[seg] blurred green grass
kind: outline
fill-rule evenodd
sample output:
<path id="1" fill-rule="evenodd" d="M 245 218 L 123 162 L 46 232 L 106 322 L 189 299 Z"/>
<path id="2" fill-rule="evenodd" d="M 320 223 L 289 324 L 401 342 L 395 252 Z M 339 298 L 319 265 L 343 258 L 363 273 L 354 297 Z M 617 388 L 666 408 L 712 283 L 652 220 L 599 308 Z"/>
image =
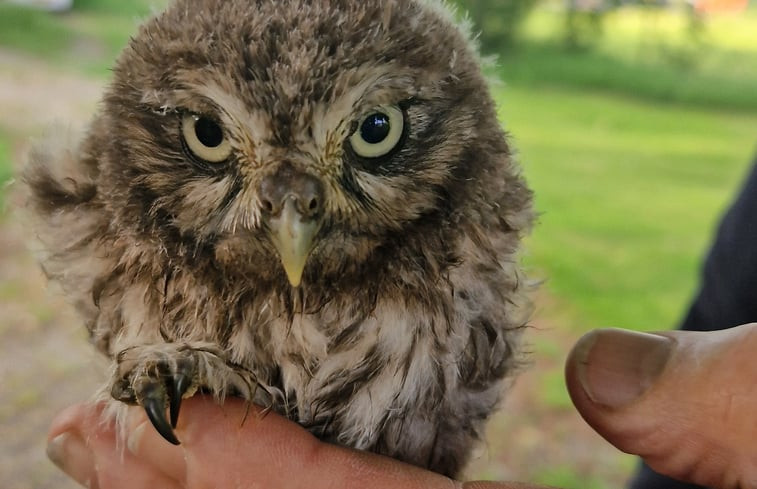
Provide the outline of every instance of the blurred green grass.
<path id="1" fill-rule="evenodd" d="M 738 187 L 757 144 L 757 114 L 639 101 L 618 96 L 560 89 L 536 89 L 511 86 L 497 91 L 502 117 L 512 135 L 526 175 L 534 189 L 540 220 L 528 245 L 528 264 L 547 281 L 545 287 L 572 310 L 576 329 L 608 325 L 647 329 L 672 327 L 692 293 L 700 260 L 717 217 Z"/>
<path id="2" fill-rule="evenodd" d="M 160 7 L 166 4 L 168 0 L 131 0 L 127 1 L 119 0 L 75 0 L 74 5 L 74 12 L 80 12 L 91 13 L 110 16 L 142 16 L 153 12 L 156 7 Z"/>
<path id="3" fill-rule="evenodd" d="M 555 466 L 545 470 L 540 474 L 536 478 L 533 483 L 566 489 L 572 488 L 581 489 L 605 489 L 608 487 L 601 478 L 595 477 L 587 477 L 583 474 L 578 473 L 574 467 L 566 465 L 561 466 Z"/>
<path id="4" fill-rule="evenodd" d="M 606 16 L 603 31 L 582 49 L 570 49 L 563 43 L 564 18 L 560 12 L 547 9 L 537 9 L 523 27 L 523 38 L 518 48 L 501 53 L 499 57 L 499 75 L 510 84 L 533 87 L 565 87 L 609 93 L 619 93 L 636 98 L 749 111 L 757 111 L 757 44 L 754 33 L 757 22 L 757 10 L 753 9 L 741 15 L 721 15 L 708 18 L 693 35 L 684 14 L 675 10 L 626 7 L 614 11 Z"/>
<path id="5" fill-rule="evenodd" d="M 59 67 L 99 76 L 106 76 L 114 59 L 141 22 L 157 9 L 166 4 L 166 0 L 77 0 L 72 11 L 57 15 L 12 4 L 0 2 L 0 47 L 16 50 L 49 62 Z"/>
<path id="6" fill-rule="evenodd" d="M 71 41 L 72 34 L 70 30 L 57 19 L 43 12 L 7 3 L 0 3 L 0 46 L 20 50 L 33 55 L 44 57 L 54 57 L 59 55 Z"/>

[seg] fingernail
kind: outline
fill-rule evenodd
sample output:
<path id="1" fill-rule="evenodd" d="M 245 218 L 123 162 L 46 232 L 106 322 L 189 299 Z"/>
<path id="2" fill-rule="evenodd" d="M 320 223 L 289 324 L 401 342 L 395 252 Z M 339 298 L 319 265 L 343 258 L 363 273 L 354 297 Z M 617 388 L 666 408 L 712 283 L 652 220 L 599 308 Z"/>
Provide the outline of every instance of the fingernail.
<path id="1" fill-rule="evenodd" d="M 95 476 L 95 461 L 92 453 L 81 438 L 75 434 L 67 432 L 57 436 L 48 443 L 46 452 L 49 459 L 64 472 L 77 482 L 91 489 L 96 489 L 97 485 L 97 479 Z"/>
<path id="2" fill-rule="evenodd" d="M 640 397 L 651 387 L 662 372 L 670 357 L 673 346 L 673 340 L 663 336 L 617 329 L 594 330 L 581 338 L 574 348 L 574 353 L 578 362 L 577 369 L 578 378 L 586 394 L 593 402 L 613 408 L 619 408 L 629 404 Z"/>

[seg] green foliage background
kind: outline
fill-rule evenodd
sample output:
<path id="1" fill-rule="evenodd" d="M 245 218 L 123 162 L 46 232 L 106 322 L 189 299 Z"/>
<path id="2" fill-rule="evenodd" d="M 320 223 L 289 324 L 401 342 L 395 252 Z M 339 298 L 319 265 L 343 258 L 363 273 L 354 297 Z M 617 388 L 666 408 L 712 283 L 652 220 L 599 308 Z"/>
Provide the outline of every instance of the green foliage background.
<path id="1" fill-rule="evenodd" d="M 537 4 L 539 0 L 454 0 L 452 3 L 461 9 L 467 11 L 470 18 L 480 35 L 480 41 L 484 51 L 489 52 L 511 48 L 515 42 L 522 22 Z"/>

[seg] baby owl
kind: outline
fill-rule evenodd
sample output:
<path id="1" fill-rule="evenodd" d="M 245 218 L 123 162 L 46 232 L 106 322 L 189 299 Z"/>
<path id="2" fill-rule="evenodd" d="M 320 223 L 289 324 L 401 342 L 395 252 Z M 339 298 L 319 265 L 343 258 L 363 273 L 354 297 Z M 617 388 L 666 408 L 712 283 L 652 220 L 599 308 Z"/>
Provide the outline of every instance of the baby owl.
<path id="1" fill-rule="evenodd" d="M 34 147 L 22 178 L 29 193 L 28 208 L 41 244 L 40 265 L 77 308 L 97 348 L 111 360 L 110 380 L 103 390 L 113 407 L 142 405 L 155 428 L 173 444 L 181 400 L 201 390 L 219 398 L 235 395 L 274 409 L 327 441 L 383 454 L 451 476 L 459 472 L 501 395 L 502 382 L 516 364 L 518 336 L 529 315 L 524 283 L 517 261 L 519 242 L 532 223 L 531 195 L 511 155 L 470 38 L 439 0 L 177 0 L 164 12 L 143 25 L 118 59 L 100 108 L 80 142 L 65 136 L 51 137 Z"/>

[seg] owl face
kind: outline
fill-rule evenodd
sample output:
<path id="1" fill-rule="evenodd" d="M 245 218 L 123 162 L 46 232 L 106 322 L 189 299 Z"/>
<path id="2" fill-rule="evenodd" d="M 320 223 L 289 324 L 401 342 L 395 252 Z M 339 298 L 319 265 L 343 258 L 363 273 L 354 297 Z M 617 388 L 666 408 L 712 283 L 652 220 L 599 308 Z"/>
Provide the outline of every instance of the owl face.
<path id="1" fill-rule="evenodd" d="M 487 199 L 479 180 L 508 153 L 475 58 L 466 38 L 451 22 L 443 9 L 431 1 L 381 0 L 372 2 L 325 0 L 179 0 L 163 14 L 144 25 L 119 59 L 103 112 L 96 124 L 116 138 L 102 149 L 111 186 L 108 191 L 120 225 L 160 245 L 169 256 L 184 256 L 240 271 L 258 280 L 298 287 L 359 277 L 367 268 L 401 255 L 422 268 L 422 243 L 435 242 L 441 247 L 454 235 L 456 217 Z"/>

